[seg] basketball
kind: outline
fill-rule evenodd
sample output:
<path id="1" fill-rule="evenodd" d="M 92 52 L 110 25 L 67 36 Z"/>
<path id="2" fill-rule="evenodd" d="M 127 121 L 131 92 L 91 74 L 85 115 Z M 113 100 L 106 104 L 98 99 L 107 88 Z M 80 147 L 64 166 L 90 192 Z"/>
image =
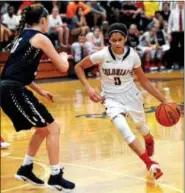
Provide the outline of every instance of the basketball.
<path id="1" fill-rule="evenodd" d="M 179 106 L 175 103 L 171 103 L 165 104 L 161 103 L 156 109 L 155 114 L 155 116 L 158 122 L 159 123 L 163 126 L 168 127 L 175 125 L 179 120 L 181 115 L 181 112 Z"/>

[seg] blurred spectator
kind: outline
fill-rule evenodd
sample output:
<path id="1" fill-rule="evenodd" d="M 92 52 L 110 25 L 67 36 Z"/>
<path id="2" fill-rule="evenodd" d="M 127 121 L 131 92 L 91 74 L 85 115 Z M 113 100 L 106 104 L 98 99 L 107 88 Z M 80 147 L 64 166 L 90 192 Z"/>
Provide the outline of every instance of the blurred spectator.
<path id="1" fill-rule="evenodd" d="M 61 16 L 66 15 L 66 11 L 68 2 L 67 1 L 63 1 L 54 0 L 50 1 L 46 1 L 42 2 L 42 3 L 51 15 L 53 8 L 57 7 L 59 10 L 60 17 Z"/>
<path id="2" fill-rule="evenodd" d="M 129 29 L 130 24 L 135 23 L 133 24 L 137 24 L 139 23 L 141 14 L 144 11 L 140 8 L 136 7 L 134 3 L 133 2 L 125 1 L 127 2 L 123 2 L 123 5 L 121 10 L 119 11 L 122 13 L 121 20 L 120 18 L 121 22 L 123 22 Z"/>
<path id="3" fill-rule="evenodd" d="M 6 13 L 8 12 L 9 3 L 1 2 L 0 3 L 0 16 L 1 16 Z"/>
<path id="4" fill-rule="evenodd" d="M 89 32 L 86 36 L 87 41 L 91 42 L 92 46 L 93 52 L 95 52 L 102 49 L 104 46 L 104 38 L 100 28 L 96 26 L 95 28 L 94 26 L 93 32 Z"/>
<path id="5" fill-rule="evenodd" d="M 16 29 L 19 23 L 19 18 L 16 14 L 15 16 L 15 11 L 14 6 L 10 5 L 8 8 L 8 13 L 5 13 L 2 17 L 2 23 L 6 25 L 11 31 L 14 35 L 16 33 Z"/>
<path id="6" fill-rule="evenodd" d="M 112 13 L 110 3 L 113 1 L 99 1 L 100 4 L 105 10 L 107 14 L 108 12 L 107 17 L 107 21 L 115 22 L 113 21 L 112 20 Z"/>
<path id="7" fill-rule="evenodd" d="M 163 55 L 162 62 L 165 66 L 166 67 L 168 68 L 168 60 L 169 60 L 168 58 L 170 46 L 170 44 L 168 36 L 168 24 L 165 20 L 163 23 L 163 29 L 158 32 L 157 35 L 158 40 L 159 44 L 161 47 L 164 53 Z"/>
<path id="8" fill-rule="evenodd" d="M 112 14 L 110 25 L 111 24 L 115 22 L 120 22 L 120 13 L 122 12 L 120 12 L 122 5 L 123 4 L 119 1 L 110 1 L 109 5 L 111 10 L 111 12 L 107 15 Z"/>
<path id="9" fill-rule="evenodd" d="M 132 24 L 131 24 L 129 29 L 128 32 L 128 36 L 127 45 L 129 45 L 129 46 L 134 48 L 135 50 L 139 44 L 139 32 L 137 26 L 138 25 Z"/>
<path id="10" fill-rule="evenodd" d="M 30 5 L 34 3 L 34 1 L 23 1 L 18 10 L 17 15 L 21 15 L 22 11 L 25 7 Z"/>
<path id="11" fill-rule="evenodd" d="M 78 38 L 78 41 L 73 43 L 71 47 L 71 52 L 73 56 L 75 64 L 82 60 L 82 59 L 88 55 L 89 55 L 93 52 L 92 45 L 91 43 L 87 41 L 85 36 L 84 35 L 80 35 Z"/>
<path id="12" fill-rule="evenodd" d="M 88 16 L 88 18 L 91 18 L 88 20 L 88 24 L 90 24 L 90 27 L 96 26 L 99 25 L 99 27 L 102 23 L 102 21 L 105 21 L 107 16 L 106 11 L 100 4 L 100 3 L 95 0 L 92 1 L 88 2 L 87 3 L 87 4 L 91 9 L 92 10 Z M 92 16 L 93 18 L 93 24 L 92 24 L 91 20 L 92 22 Z"/>
<path id="13" fill-rule="evenodd" d="M 77 12 L 78 7 L 79 8 L 82 8 L 83 14 L 84 15 L 86 15 L 91 12 L 91 8 L 84 3 L 80 1 L 76 1 L 74 2 L 69 2 L 67 6 L 67 9 L 66 14 L 68 18 L 70 18 L 74 17 Z"/>
<path id="14" fill-rule="evenodd" d="M 139 53 L 142 58 L 144 57 L 144 61 L 146 62 L 144 68 L 144 70 L 149 70 L 149 69 L 153 63 L 157 63 L 160 59 L 162 54 L 162 52 L 159 46 L 157 38 L 157 34 L 158 28 L 155 27 L 155 26 L 151 26 L 153 27 L 149 30 L 151 31 L 146 31 L 139 39 L 139 44 L 138 48 L 140 49 Z"/>
<path id="15" fill-rule="evenodd" d="M 57 7 L 59 9 L 59 13 L 61 13 L 61 9 L 60 11 L 61 6 L 61 2 L 57 0 L 51 0 L 53 1 L 49 1 L 43 2 L 43 3 L 45 7 L 51 15 L 52 13 L 53 8 Z"/>
<path id="16" fill-rule="evenodd" d="M 77 11 L 76 15 L 72 18 L 71 26 L 72 30 L 71 28 L 71 34 L 74 35 L 86 35 L 90 30 L 88 25 L 87 24 L 86 19 L 84 15 L 83 9 L 80 6 L 77 10 Z"/>
<path id="17" fill-rule="evenodd" d="M 141 1 L 136 1 L 134 4 L 135 6 L 142 9 L 143 11 L 144 9 L 144 3 Z"/>
<path id="18" fill-rule="evenodd" d="M 108 21 L 104 21 L 101 27 L 102 32 L 103 34 L 104 40 L 104 44 L 107 45 L 109 44 L 108 31 L 109 24 Z"/>
<path id="19" fill-rule="evenodd" d="M 160 13 L 160 11 L 156 11 L 154 16 L 149 24 L 147 25 L 146 30 L 152 29 L 150 28 L 154 25 L 158 25 L 158 26 L 161 30 L 163 27 L 163 18 Z"/>
<path id="20" fill-rule="evenodd" d="M 162 29 L 163 27 L 163 20 L 164 22 L 162 15 L 161 16 L 160 11 L 156 11 L 155 14 L 154 19 L 153 17 L 154 23 L 158 23 L 159 24 L 159 28 Z"/>
<path id="21" fill-rule="evenodd" d="M 160 10 L 159 6 L 159 2 L 155 1 L 144 1 L 144 12 L 146 17 L 150 18 L 154 17 L 156 11 Z"/>
<path id="22" fill-rule="evenodd" d="M 52 13 L 53 14 L 49 15 L 49 34 L 57 34 L 59 42 L 60 42 L 60 46 L 63 47 L 68 47 L 69 45 L 69 28 L 68 28 L 66 23 L 63 23 L 61 18 L 59 14 L 59 11 L 57 7 L 54 7 L 52 11 Z"/>
<path id="23" fill-rule="evenodd" d="M 171 40 L 170 45 L 168 64 L 167 68 L 171 68 L 171 67 L 174 63 L 178 63 L 179 66 L 182 67 L 184 66 L 184 2 L 182 1 L 178 1 L 178 6 L 177 8 L 172 10 L 169 18 L 168 25 L 169 25 L 168 27 L 169 39 Z"/>
<path id="24" fill-rule="evenodd" d="M 168 21 L 170 14 L 170 6 L 168 2 L 164 2 L 163 4 L 162 11 L 160 11 L 160 13 L 163 18 L 163 20 Z"/>
<path id="25" fill-rule="evenodd" d="M 164 31 L 164 29 L 162 30 L 158 27 L 160 26 L 155 26 L 157 30 L 158 29 L 157 33 L 156 37 L 157 35 L 157 41 L 158 49 L 156 54 L 155 65 L 156 65 L 161 68 L 163 65 L 164 67 L 165 59 L 166 59 L 165 56 L 168 51 L 170 48 L 169 44 L 168 35 L 166 30 L 167 30 L 168 25 L 165 21 L 163 25 L 165 29 Z"/>
<path id="26" fill-rule="evenodd" d="M 84 35 L 80 35 L 79 37 L 78 35 L 78 41 L 73 43 L 71 47 L 71 51 L 74 61 L 73 66 L 70 67 L 69 72 L 69 76 L 73 77 L 77 77 L 76 76 L 74 69 L 74 66 L 79 62 L 85 57 L 88 55 L 89 55 L 93 52 L 92 45 L 89 41 L 88 43 Z M 88 69 L 87 68 L 86 73 L 90 70 Z"/>
<path id="27" fill-rule="evenodd" d="M 168 50 L 169 48 L 169 42 L 167 30 L 168 30 L 168 24 L 167 22 L 163 22 L 163 29 L 160 29 L 158 26 L 159 31 L 158 29 L 157 35 L 157 39 L 159 46 L 161 46 L 164 51 Z"/>
<path id="28" fill-rule="evenodd" d="M 8 28 L 1 24 L 0 27 L 0 44 L 1 46 L 0 51 L 2 51 L 2 49 L 6 47 L 9 42 L 10 39 L 12 35 L 12 33 Z"/>

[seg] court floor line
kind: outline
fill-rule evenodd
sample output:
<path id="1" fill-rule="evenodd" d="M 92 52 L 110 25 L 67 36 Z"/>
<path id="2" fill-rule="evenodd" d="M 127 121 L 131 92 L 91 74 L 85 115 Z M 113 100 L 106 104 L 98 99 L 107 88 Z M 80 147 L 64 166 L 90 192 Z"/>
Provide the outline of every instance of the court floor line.
<path id="1" fill-rule="evenodd" d="M 122 176 L 133 179 L 146 182 L 149 181 L 144 178 L 134 176 L 127 174 L 125 174 L 121 172 L 116 172 L 103 169 L 101 169 L 93 167 L 86 166 L 73 164 L 68 163 L 64 163 L 64 162 L 60 164 L 67 165 L 73 167 L 75 167 L 85 169 L 94 170 L 96 171 L 110 173 L 116 175 Z M 181 193 L 185 192 L 184 191 L 171 185 L 165 184 L 164 184 L 161 182 L 156 182 L 156 185 L 159 185 L 168 189 Z M 46 165 L 39 162 L 35 160 L 35 163 L 39 165 L 44 168 L 45 172 L 44 177 L 43 175 L 43 179 L 45 179 L 49 172 L 49 170 L 47 166 Z M 27 185 L 23 185 L 8 189 L 2 190 L 2 193 L 17 189 L 30 185 L 31 184 L 25 184 Z M 6 156 L 6 158 L 14 159 L 18 159 L 22 160 L 22 158 L 18 157 L 10 156 Z M 39 161 L 41 161 L 40 159 Z"/>

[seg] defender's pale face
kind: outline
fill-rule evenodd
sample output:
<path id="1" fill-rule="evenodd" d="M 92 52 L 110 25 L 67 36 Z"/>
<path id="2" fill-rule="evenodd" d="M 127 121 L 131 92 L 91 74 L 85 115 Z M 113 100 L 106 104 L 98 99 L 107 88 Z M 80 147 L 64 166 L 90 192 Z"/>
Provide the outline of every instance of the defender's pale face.
<path id="1" fill-rule="evenodd" d="M 44 33 L 48 31 L 48 27 L 49 23 L 48 16 L 47 18 L 43 17 L 43 19 L 42 17 L 40 21 L 41 31 Z"/>

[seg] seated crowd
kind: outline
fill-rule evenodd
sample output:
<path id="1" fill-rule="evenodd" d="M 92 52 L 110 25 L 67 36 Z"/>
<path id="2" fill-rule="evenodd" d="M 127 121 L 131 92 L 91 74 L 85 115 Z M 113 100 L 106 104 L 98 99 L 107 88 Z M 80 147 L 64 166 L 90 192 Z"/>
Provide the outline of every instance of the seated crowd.
<path id="1" fill-rule="evenodd" d="M 107 29 L 109 25 L 115 22 L 120 22 L 125 23 L 128 29 L 128 39 L 127 44 L 135 49 L 136 49 L 142 60 L 144 70 L 149 71 L 153 69 L 161 70 L 175 68 L 183 68 L 184 64 L 184 39 L 182 42 L 182 31 L 184 34 L 183 18 L 177 17 L 177 15 L 183 10 L 184 12 L 184 2 L 176 3 L 176 7 L 171 9 L 171 2 L 162 2 L 162 4 L 156 1 L 146 2 L 134 1 L 136 2 L 120 1 L 92 1 L 88 2 L 74 1 L 55 1 L 48 2 L 46 1 L 36 1 L 10 2 L 1 4 L 1 18 L 0 33 L 1 51 L 3 51 L 16 35 L 16 27 L 18 26 L 22 11 L 27 5 L 38 3 L 42 3 L 49 12 L 49 22 L 48 35 L 56 48 L 69 48 L 70 53 L 73 57 L 74 65 L 84 57 L 103 48 L 103 47 L 108 45 L 107 39 Z M 178 25 L 175 30 L 173 21 L 175 17 L 182 20 L 177 21 Z"/>

